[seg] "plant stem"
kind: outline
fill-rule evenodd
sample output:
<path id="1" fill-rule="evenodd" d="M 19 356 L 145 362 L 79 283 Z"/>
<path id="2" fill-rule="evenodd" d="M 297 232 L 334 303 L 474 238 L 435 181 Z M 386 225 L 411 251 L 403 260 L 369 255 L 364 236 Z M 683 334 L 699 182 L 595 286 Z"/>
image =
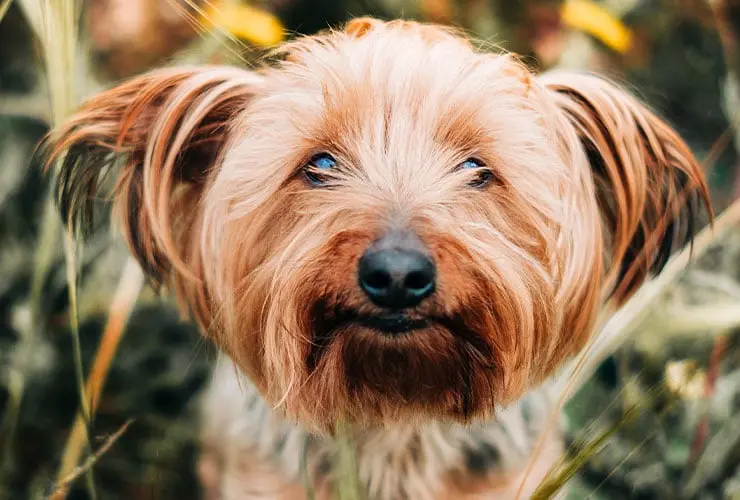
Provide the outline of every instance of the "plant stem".
<path id="1" fill-rule="evenodd" d="M 338 445 L 337 468 L 339 475 L 337 482 L 337 495 L 339 500 L 361 500 L 361 496 L 355 452 L 354 441 L 352 440 L 350 431 L 344 422 L 339 422 L 336 428 L 336 441 Z"/>
<path id="2" fill-rule="evenodd" d="M 123 270 L 112 302 L 110 306 L 107 323 L 86 382 L 83 393 L 90 406 L 90 411 L 93 415 L 98 406 L 105 381 L 124 333 L 126 324 L 135 306 L 142 287 L 144 283 L 144 276 L 139 266 L 133 259 L 129 258 Z M 85 442 L 85 417 L 81 412 L 76 418 L 66 444 L 56 480 L 61 483 L 74 469 L 77 465 Z"/>

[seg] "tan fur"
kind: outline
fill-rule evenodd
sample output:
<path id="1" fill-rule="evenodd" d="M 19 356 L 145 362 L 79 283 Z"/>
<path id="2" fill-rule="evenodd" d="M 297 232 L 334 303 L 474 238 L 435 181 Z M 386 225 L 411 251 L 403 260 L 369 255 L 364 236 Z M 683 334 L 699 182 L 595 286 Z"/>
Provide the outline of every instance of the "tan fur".
<path id="1" fill-rule="evenodd" d="M 159 70 L 133 79 L 94 98 L 48 138 L 49 164 L 61 159 L 58 186 L 65 217 L 88 213 L 90 198 L 100 189 L 101 174 L 123 160 L 114 191 L 115 210 L 131 249 L 155 283 L 171 286 L 183 307 L 246 376 L 261 406 L 280 416 L 286 435 L 325 435 L 340 419 L 373 437 L 407 449 L 392 436 L 408 435 L 412 442 L 438 436 L 460 445 L 465 435 L 482 439 L 498 429 L 504 405 L 515 409 L 589 339 L 597 313 L 608 303 L 619 306 L 680 247 L 691 240 L 697 210 L 703 205 L 711 215 L 705 178 L 690 150 L 667 124 L 619 87 L 599 77 L 570 73 L 534 75 L 511 55 L 482 53 L 454 30 L 412 22 L 357 19 L 345 28 L 288 42 L 255 72 L 218 66 Z M 387 232 L 399 228 L 415 232 L 437 264 L 436 292 L 408 314 L 429 322 L 425 330 L 387 338 L 351 318 L 379 312 L 357 286 L 357 264 L 368 245 Z M 413 498 L 434 498 L 444 487 L 436 482 L 463 460 L 453 447 L 452 455 L 418 478 L 404 469 L 383 468 L 384 475 L 399 480 L 376 491 L 416 493 Z M 305 175 L 311 158 L 324 151 L 332 154 L 339 166 L 322 174 L 325 185 L 313 188 Z M 222 466 L 236 475 L 260 462 L 248 457 L 257 443 L 247 440 L 239 453 Z M 471 156 L 482 162 L 489 181 L 484 187 L 471 187 L 482 171 L 455 168 Z M 270 488 L 294 477 L 295 465 L 277 464 L 278 476 L 264 481 Z M 261 450 L 265 461 L 283 455 L 270 447 Z M 210 446 L 225 451 L 232 444 L 226 439 Z M 377 473 L 364 476 L 370 493 Z M 498 480 L 517 476 L 504 467 Z M 468 425 L 484 425 L 479 436 Z M 210 402 L 220 408 L 225 398 Z"/>

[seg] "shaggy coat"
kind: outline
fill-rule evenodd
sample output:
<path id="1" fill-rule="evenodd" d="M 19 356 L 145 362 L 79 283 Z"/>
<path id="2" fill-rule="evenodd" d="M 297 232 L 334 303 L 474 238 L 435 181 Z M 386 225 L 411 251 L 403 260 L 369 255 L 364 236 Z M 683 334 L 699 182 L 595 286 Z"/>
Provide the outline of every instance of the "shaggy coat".
<path id="1" fill-rule="evenodd" d="M 552 399 L 546 380 L 590 338 L 597 314 L 607 305 L 618 306 L 692 237 L 699 208 L 711 211 L 705 177 L 690 150 L 673 129 L 617 85 L 597 76 L 567 72 L 534 75 L 511 54 L 482 52 L 453 30 L 421 23 L 360 18 L 339 29 L 286 43 L 261 68 L 203 67 L 161 69 L 136 77 L 91 99 L 48 139 L 49 165 L 58 165 L 58 192 L 63 215 L 74 227 L 85 227 L 105 172 L 115 171 L 114 210 L 129 247 L 154 284 L 169 286 L 203 331 L 226 354 L 205 401 L 206 452 L 200 473 L 213 498 L 303 498 L 302 469 L 321 498 L 330 493 L 336 443 L 330 433 L 338 421 L 349 425 L 357 442 L 360 477 L 370 499 L 513 498 Z M 418 304 L 393 313 L 391 330 L 388 310 L 373 302 L 358 284 L 358 262 L 382 237 L 401 233 L 436 267 L 433 293 Z M 560 439 L 553 435 L 550 453 L 532 471 L 529 492 L 559 454 Z"/>

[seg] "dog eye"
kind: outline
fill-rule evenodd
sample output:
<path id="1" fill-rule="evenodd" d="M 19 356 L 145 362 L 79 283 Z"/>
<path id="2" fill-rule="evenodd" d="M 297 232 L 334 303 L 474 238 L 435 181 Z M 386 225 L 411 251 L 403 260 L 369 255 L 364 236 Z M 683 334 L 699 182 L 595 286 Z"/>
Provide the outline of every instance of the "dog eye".
<path id="1" fill-rule="evenodd" d="M 472 169 L 476 170 L 477 176 L 468 184 L 472 187 L 482 187 L 493 181 L 495 177 L 492 171 L 488 168 L 485 165 L 482 161 L 474 158 L 469 158 L 460 164 L 457 168 L 464 169 Z"/>
<path id="2" fill-rule="evenodd" d="M 322 153 L 312 157 L 310 161 L 305 166 L 303 170 L 305 176 L 310 183 L 315 186 L 323 185 L 326 181 L 325 177 L 322 175 L 322 171 L 327 171 L 335 167 L 337 163 L 335 159 L 328 153 Z"/>

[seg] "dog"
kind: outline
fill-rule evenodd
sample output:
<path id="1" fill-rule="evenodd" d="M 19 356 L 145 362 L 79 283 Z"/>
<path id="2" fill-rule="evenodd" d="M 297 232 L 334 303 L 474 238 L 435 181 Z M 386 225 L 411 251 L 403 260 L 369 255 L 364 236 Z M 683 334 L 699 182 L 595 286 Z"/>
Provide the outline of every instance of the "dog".
<path id="1" fill-rule="evenodd" d="M 104 189 L 106 173 L 115 172 L 113 213 L 127 244 L 154 286 L 168 289 L 223 354 L 203 402 L 203 453 L 198 472 L 208 499 L 329 499 L 335 490 L 342 442 L 352 442 L 360 486 L 369 499 L 463 499 L 528 497 L 564 449 L 559 433 L 548 433 L 538 460 L 530 460 L 554 403 L 550 377 L 587 343 L 600 310 L 621 305 L 678 250 L 691 242 L 703 212 L 713 213 L 703 169 L 676 131 L 623 88 L 599 76 L 562 70 L 535 74 L 513 54 L 482 51 L 455 29 L 410 21 L 357 18 L 339 28 L 284 43 L 257 70 L 212 66 L 156 69 L 88 99 L 74 116 L 51 133 L 45 146 L 47 165 L 55 165 L 60 213 L 74 231 L 90 227 L 95 194 Z"/>

